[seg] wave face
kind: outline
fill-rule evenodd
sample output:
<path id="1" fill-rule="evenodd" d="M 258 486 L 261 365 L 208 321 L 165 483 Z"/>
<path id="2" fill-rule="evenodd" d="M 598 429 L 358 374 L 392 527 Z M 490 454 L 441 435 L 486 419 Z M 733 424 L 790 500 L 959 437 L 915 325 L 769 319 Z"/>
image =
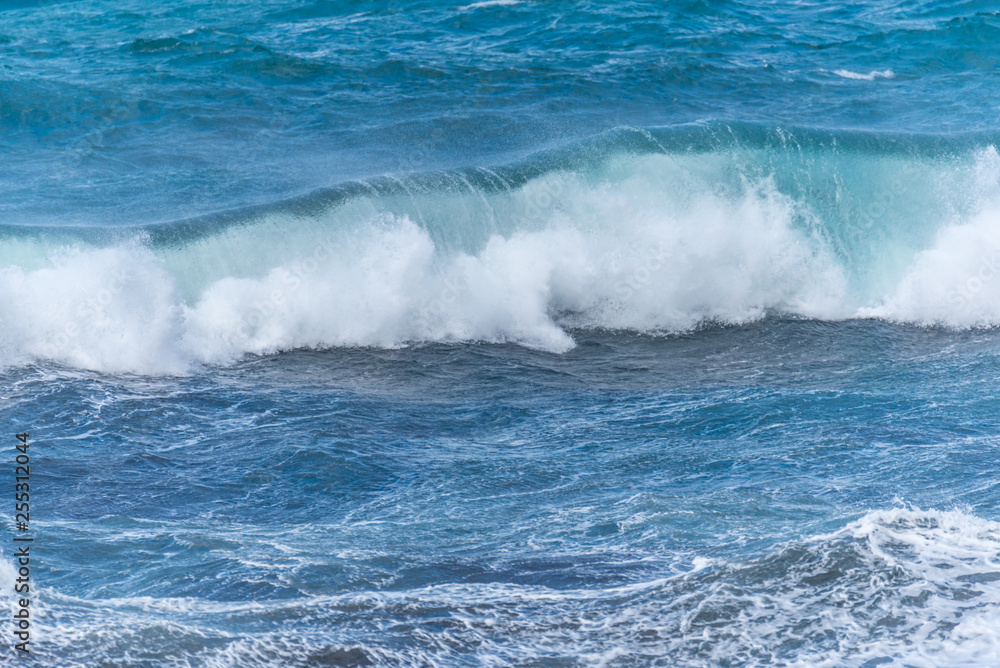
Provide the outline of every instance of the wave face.
<path id="1" fill-rule="evenodd" d="M 1000 259 L 1000 156 L 993 144 L 979 137 L 944 145 L 937 140 L 810 132 L 719 124 L 658 131 L 622 129 L 575 146 L 498 168 L 421 174 L 356 182 L 274 205 L 170 224 L 128 228 L 7 227 L 0 245 L 0 313 L 8 325 L 0 336 L 3 364 L 45 360 L 96 370 L 174 373 L 202 364 L 226 364 L 248 353 L 343 346 L 394 347 L 416 342 L 468 341 L 511 342 L 557 352 L 573 348 L 573 328 L 611 328 L 647 333 L 683 332 L 707 323 L 739 324 L 776 314 L 819 319 L 871 318 L 961 328 L 1000 325 L 1000 281 L 994 281 Z"/>

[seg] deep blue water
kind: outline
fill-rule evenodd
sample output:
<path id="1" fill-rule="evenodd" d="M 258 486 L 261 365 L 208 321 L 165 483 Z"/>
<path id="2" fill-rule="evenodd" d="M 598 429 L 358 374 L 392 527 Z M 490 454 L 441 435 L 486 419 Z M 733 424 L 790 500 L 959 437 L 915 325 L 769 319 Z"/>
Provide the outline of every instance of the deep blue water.
<path id="1" fill-rule="evenodd" d="M 6 432 L 0 600 L 14 611 L 14 433 L 31 432 L 32 657 L 15 660 L 61 668 L 104 666 L 994 666 L 1000 663 L 1000 407 L 995 380 L 1000 367 L 1000 4 L 981 2 L 830 3 L 252 2 L 19 2 L 0 5 L 0 400 Z M 13 623 L 4 624 L 1 656 L 15 663 Z"/>

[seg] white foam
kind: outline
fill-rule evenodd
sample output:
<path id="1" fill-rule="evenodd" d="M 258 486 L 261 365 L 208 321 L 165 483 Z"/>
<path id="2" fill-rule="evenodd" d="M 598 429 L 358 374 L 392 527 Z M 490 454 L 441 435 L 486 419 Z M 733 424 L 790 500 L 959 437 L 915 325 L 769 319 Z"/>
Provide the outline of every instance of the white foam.
<path id="1" fill-rule="evenodd" d="M 839 613 L 829 610 L 830 628 L 842 638 L 837 649 L 818 652 L 791 665 L 842 666 L 849 655 L 858 662 L 890 656 L 903 665 L 922 667 L 941 666 L 983 666 L 1000 664 L 1000 639 L 994 631 L 1000 624 L 1000 524 L 962 512 L 898 508 L 871 512 L 836 534 L 816 540 L 827 543 L 847 536 L 862 541 L 872 559 L 873 575 L 864 592 L 845 592 L 842 597 L 853 593 L 854 609 L 864 609 L 863 621 L 851 615 L 849 607 Z M 877 626 L 879 616 L 894 620 L 895 630 L 889 633 Z"/>
<path id="2" fill-rule="evenodd" d="M 0 271 L 0 311 L 5 325 L 0 334 L 0 363 L 15 364 L 34 359 L 55 361 L 76 367 L 116 372 L 143 371 L 158 373 L 182 371 L 190 361 L 181 348 L 182 330 L 180 305 L 176 299 L 173 279 L 149 250 L 137 245 L 107 249 L 58 249 L 50 257 L 50 267 L 27 271 L 11 265 Z"/>

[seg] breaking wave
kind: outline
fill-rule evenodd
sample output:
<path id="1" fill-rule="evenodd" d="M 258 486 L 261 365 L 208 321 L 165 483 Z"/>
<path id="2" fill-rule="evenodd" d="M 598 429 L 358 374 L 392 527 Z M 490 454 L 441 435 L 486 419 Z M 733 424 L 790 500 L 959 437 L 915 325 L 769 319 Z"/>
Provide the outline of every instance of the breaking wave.
<path id="1" fill-rule="evenodd" d="M 657 131 L 623 128 L 573 147 L 542 153 L 510 166 L 389 177 L 345 184 L 295 200 L 169 224 L 110 228 L 0 227 L 0 363 L 8 366 L 45 361 L 110 372 L 182 373 L 200 364 L 227 364 L 243 356 L 307 347 L 386 346 L 452 341 L 513 342 L 556 352 L 573 348 L 573 328 L 613 328 L 655 333 L 686 331 L 706 323 L 740 324 L 776 314 L 823 319 L 869 318 L 962 328 L 1000 325 L 1000 156 L 989 136 L 956 140 L 788 130 L 716 123 Z"/>

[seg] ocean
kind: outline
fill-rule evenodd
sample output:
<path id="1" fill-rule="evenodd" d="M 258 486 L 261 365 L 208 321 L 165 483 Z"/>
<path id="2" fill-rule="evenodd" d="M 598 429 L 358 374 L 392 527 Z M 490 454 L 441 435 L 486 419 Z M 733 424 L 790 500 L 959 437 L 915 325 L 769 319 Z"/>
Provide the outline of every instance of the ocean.
<path id="1" fill-rule="evenodd" d="M 1000 665 L 1000 2 L 973 0 L 579 2 L 515 0 L 456 2 L 37 0 L 0 3 L 0 404 L 2 420 L 0 603 L 2 665 L 76 667 L 589 666 L 910 668 Z"/>

